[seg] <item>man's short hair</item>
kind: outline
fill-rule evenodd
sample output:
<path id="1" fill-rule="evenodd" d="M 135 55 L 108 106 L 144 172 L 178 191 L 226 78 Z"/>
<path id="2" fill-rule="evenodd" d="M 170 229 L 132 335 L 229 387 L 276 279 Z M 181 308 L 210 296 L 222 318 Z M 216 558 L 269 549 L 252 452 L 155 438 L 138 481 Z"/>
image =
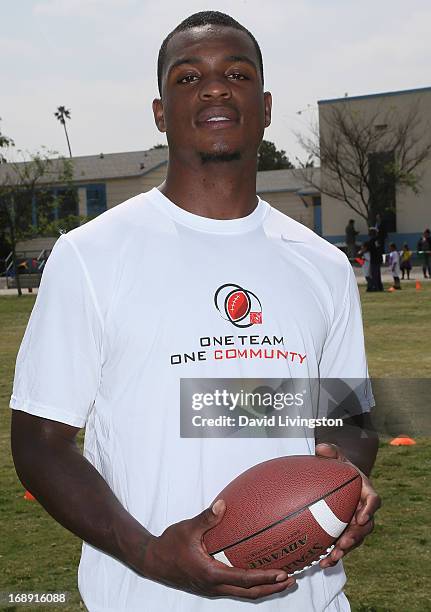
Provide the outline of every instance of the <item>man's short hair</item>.
<path id="1" fill-rule="evenodd" d="M 197 27 L 211 25 L 216 26 L 229 27 L 246 33 L 251 38 L 257 53 L 262 84 L 264 83 L 263 63 L 262 54 L 258 42 L 250 31 L 229 15 L 216 11 L 202 11 L 193 14 L 184 20 L 170 32 L 164 40 L 160 48 L 158 56 L 157 70 L 158 88 L 161 96 L 161 88 L 162 77 L 166 56 L 167 45 L 173 36 L 178 33 Z"/>

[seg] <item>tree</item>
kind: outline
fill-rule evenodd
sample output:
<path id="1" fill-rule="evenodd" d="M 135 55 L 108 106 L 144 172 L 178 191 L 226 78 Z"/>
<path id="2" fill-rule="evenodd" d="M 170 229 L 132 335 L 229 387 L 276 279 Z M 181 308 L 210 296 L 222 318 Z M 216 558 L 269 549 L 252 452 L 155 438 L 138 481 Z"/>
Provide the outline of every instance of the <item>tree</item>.
<path id="1" fill-rule="evenodd" d="M 269 141 L 263 140 L 258 151 L 258 171 L 262 171 L 294 168 L 294 166 L 287 157 L 285 150 L 277 150 L 275 144 Z"/>
<path id="2" fill-rule="evenodd" d="M 0 224 L 7 242 L 12 252 L 13 263 L 17 284 L 18 294 L 22 296 L 18 266 L 16 247 L 18 241 L 30 238 L 43 232 L 44 228 L 52 222 L 53 210 L 61 204 L 62 196 L 56 200 L 52 194 L 52 184 L 59 184 L 63 186 L 64 197 L 73 192 L 71 162 L 62 158 L 53 158 L 53 152 L 43 149 L 37 153 L 25 155 L 22 151 L 17 151 L 17 158 L 6 161 L 0 165 Z M 37 225 L 34 224 L 33 211 L 37 199 Z M 30 157 L 29 161 L 25 161 L 26 157 Z"/>
<path id="3" fill-rule="evenodd" d="M 431 156 L 431 137 L 422 117 L 419 100 L 411 104 L 409 108 L 400 113 L 394 105 L 389 106 L 382 103 L 375 111 L 360 111 L 347 99 L 321 108 L 320 125 L 310 124 L 310 136 L 297 135 L 298 139 L 308 156 L 308 160 L 317 160 L 321 167 L 321 185 L 314 184 L 310 173 L 302 162 L 300 174 L 323 193 L 342 202 L 366 221 L 368 225 L 374 225 L 377 213 L 383 215 L 395 212 L 395 193 L 397 188 L 408 188 L 417 193 L 420 188 L 422 163 Z"/>
<path id="4" fill-rule="evenodd" d="M 0 164 L 2 163 L 6 163 L 7 161 L 6 157 L 5 157 L 7 150 L 14 146 L 14 141 L 9 137 L 3 134 L 0 128 Z M 1 117 L 0 120 L 1 122 Z"/>
<path id="5" fill-rule="evenodd" d="M 63 126 L 67 142 L 70 157 L 72 157 L 72 155 L 70 143 L 66 125 L 66 119 L 71 119 L 71 116 L 70 111 L 68 108 L 67 110 L 65 106 L 59 106 L 54 114 L 55 116 L 60 122 Z"/>

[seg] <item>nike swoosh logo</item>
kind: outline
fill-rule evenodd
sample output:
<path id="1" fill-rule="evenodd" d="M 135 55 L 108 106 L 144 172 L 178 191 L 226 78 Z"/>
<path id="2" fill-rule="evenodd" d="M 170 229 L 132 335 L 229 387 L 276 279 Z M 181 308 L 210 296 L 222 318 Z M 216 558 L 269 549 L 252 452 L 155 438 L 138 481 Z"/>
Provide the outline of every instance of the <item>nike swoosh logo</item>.
<path id="1" fill-rule="evenodd" d="M 289 238 L 282 234 L 281 237 L 282 241 L 290 243 L 302 243 L 305 241 L 298 240 L 294 240 Z"/>

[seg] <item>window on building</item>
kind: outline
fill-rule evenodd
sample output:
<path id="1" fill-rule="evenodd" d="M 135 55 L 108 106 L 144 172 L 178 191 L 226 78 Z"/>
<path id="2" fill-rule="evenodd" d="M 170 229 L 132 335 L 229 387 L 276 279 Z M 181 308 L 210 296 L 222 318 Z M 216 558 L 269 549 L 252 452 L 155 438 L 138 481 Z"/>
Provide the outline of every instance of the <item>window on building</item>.
<path id="1" fill-rule="evenodd" d="M 87 186 L 86 190 L 87 210 L 87 215 L 90 217 L 94 217 L 100 214 L 106 210 L 106 189 L 104 184 L 97 185 L 93 185 Z"/>
<path id="2" fill-rule="evenodd" d="M 56 188 L 39 189 L 36 193 L 33 200 L 33 223 L 39 228 L 44 227 L 47 223 L 70 216 L 74 216 L 78 215 L 78 197 L 76 188 L 62 187 L 54 187 Z"/>
<path id="3" fill-rule="evenodd" d="M 70 215 L 74 216 L 78 215 L 78 199 L 77 190 L 72 188 L 59 188 L 55 190 L 56 206 L 56 214 L 58 219 L 64 218 Z"/>
<path id="4" fill-rule="evenodd" d="M 395 180 L 391 168 L 395 161 L 395 156 L 392 150 L 387 152 L 378 152 L 370 154 L 368 158 L 369 168 L 370 198 L 371 211 L 373 220 L 379 214 L 388 232 L 396 232 L 396 189 Z"/>

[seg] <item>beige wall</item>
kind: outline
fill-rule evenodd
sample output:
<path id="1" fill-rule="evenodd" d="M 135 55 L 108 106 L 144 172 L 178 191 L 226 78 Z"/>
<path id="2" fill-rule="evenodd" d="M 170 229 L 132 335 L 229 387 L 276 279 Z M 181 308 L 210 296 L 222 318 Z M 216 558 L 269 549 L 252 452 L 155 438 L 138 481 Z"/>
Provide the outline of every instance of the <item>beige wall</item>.
<path id="1" fill-rule="evenodd" d="M 81 216 L 86 216 L 87 214 L 86 189 L 82 187 L 78 187 L 78 214 Z"/>
<path id="2" fill-rule="evenodd" d="M 366 234 L 368 230 L 366 221 L 343 203 L 339 201 L 322 194 L 322 227 L 324 236 L 341 235 L 345 235 L 345 227 L 350 219 L 354 219 L 356 230 L 362 234 Z"/>
<path id="3" fill-rule="evenodd" d="M 275 192 L 259 193 L 259 196 L 266 201 L 273 207 L 297 221 L 301 222 L 309 228 L 313 229 L 313 210 L 311 198 L 306 198 L 306 202 L 310 204 L 307 208 L 304 203 L 295 192 L 285 192 Z"/>
<path id="4" fill-rule="evenodd" d="M 414 137 L 421 138 L 425 134 L 431 134 L 431 89 L 426 91 L 367 97 L 360 99 L 348 99 L 342 101 L 319 104 L 319 121 L 322 138 L 328 137 L 329 130 L 327 119 L 333 105 L 340 104 L 348 104 L 350 109 L 365 116 L 373 116 L 378 110 L 384 117 L 387 112 L 391 114 L 394 121 L 397 115 L 405 115 L 416 103 L 420 120 L 414 132 Z M 423 163 L 421 171 L 422 179 L 418 196 L 411 190 L 398 188 L 396 197 L 397 229 L 398 233 L 414 233 L 420 231 L 431 224 L 431 159 Z M 357 228 L 362 233 L 366 233 L 367 222 L 341 202 L 322 194 L 322 215 L 323 233 L 328 236 L 344 234 L 345 226 L 350 218 L 355 219 Z M 324 166 L 322 166 L 322 186 L 328 180 Z"/>
<path id="5" fill-rule="evenodd" d="M 120 179 L 107 179 L 106 186 L 107 208 L 111 208 L 140 193 L 148 191 L 164 181 L 166 174 L 167 164 L 164 164 L 142 176 L 124 178 Z"/>

